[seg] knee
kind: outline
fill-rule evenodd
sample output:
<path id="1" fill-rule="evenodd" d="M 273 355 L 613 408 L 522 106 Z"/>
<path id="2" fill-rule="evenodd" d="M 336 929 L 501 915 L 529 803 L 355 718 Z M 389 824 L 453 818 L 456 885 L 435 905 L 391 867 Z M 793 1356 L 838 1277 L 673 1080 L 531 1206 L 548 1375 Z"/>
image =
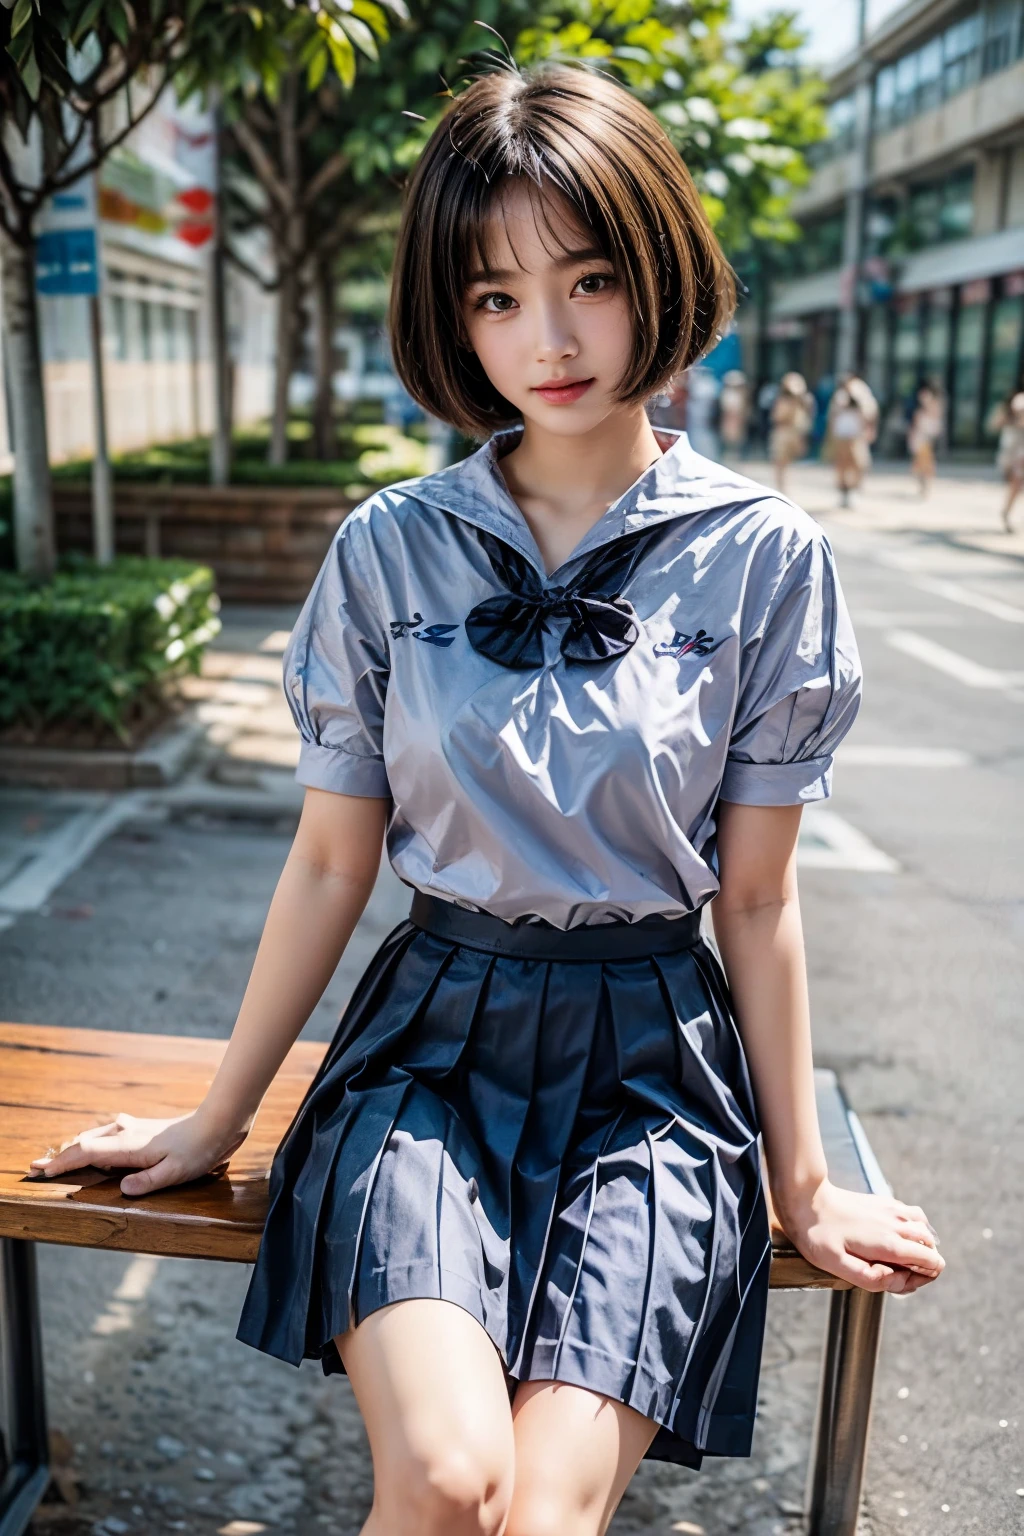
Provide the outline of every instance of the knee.
<path id="1" fill-rule="evenodd" d="M 389 1479 L 392 1488 L 380 1501 L 391 1506 L 383 1528 L 400 1536 L 502 1536 L 512 1495 L 513 1467 L 492 1466 L 492 1457 L 475 1455 L 470 1448 L 453 1445 L 426 1455 L 410 1455 Z"/>
<path id="2" fill-rule="evenodd" d="M 517 1486 L 507 1523 L 501 1536 L 576 1536 L 576 1533 L 591 1529 L 584 1517 L 584 1512 L 576 1508 L 570 1508 L 554 1489 L 536 1488 L 521 1488 Z"/>

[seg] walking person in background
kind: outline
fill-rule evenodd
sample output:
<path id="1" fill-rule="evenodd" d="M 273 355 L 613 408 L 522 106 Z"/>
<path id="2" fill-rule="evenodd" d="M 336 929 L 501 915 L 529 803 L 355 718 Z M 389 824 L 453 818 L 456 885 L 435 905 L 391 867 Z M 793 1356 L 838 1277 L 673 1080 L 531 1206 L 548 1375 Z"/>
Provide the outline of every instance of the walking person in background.
<path id="1" fill-rule="evenodd" d="M 718 403 L 719 431 L 723 459 L 729 459 L 740 456 L 746 444 L 750 409 L 750 398 L 746 378 L 742 370 L 730 370 L 724 374 Z"/>
<path id="2" fill-rule="evenodd" d="M 911 414 L 907 434 L 907 446 L 912 458 L 912 470 L 918 481 L 922 498 L 927 497 L 936 472 L 936 447 L 943 434 L 945 422 L 945 409 L 943 397 L 935 387 L 926 383 L 919 388 Z"/>
<path id="3" fill-rule="evenodd" d="M 770 456 L 775 469 L 776 484 L 781 493 L 785 489 L 786 472 L 791 463 L 804 456 L 815 415 L 815 403 L 803 376 L 794 370 L 784 375 L 771 410 L 772 428 L 769 445 Z"/>
<path id="4" fill-rule="evenodd" d="M 846 374 L 833 394 L 829 407 L 826 440 L 826 455 L 831 458 L 836 471 L 841 507 L 850 507 L 852 491 L 859 488 L 871 461 L 871 444 L 877 435 L 879 415 L 878 405 L 868 385 L 854 375 Z"/>
<path id="5" fill-rule="evenodd" d="M 996 464 L 1007 483 L 1007 495 L 1002 510 L 1002 520 L 1006 533 L 1012 532 L 1011 514 L 1013 506 L 1024 485 L 1024 390 L 1015 391 L 1003 404 L 996 407 L 989 419 L 989 428 L 999 432 Z"/>

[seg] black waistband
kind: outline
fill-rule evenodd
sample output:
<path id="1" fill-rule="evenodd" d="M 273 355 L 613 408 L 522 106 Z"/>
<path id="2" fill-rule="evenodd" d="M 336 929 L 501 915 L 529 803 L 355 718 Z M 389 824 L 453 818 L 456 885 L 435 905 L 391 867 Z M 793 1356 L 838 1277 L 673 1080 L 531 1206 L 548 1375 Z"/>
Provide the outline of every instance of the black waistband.
<path id="1" fill-rule="evenodd" d="M 525 958 L 570 961 L 613 960 L 673 952 L 694 946 L 700 937 L 700 909 L 673 920 L 656 914 L 634 922 L 603 923 L 563 930 L 547 923 L 521 922 L 513 925 L 489 913 L 475 912 L 417 890 L 413 895 L 409 919 L 419 927 L 436 936 L 473 948 Z"/>

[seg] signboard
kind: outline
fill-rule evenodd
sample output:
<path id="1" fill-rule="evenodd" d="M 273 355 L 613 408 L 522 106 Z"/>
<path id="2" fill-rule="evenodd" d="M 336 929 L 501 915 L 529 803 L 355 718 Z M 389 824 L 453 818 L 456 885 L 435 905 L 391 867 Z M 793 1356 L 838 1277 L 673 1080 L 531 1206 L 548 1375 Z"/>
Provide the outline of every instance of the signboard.
<path id="1" fill-rule="evenodd" d="M 45 231 L 38 236 L 36 242 L 36 287 L 39 294 L 45 296 L 78 295 L 94 296 L 99 292 L 99 276 L 95 228 L 84 227 L 75 229 Z"/>
<path id="2" fill-rule="evenodd" d="M 94 177 L 88 172 L 64 191 L 56 193 L 44 203 L 37 218 L 36 259 L 36 282 L 38 294 L 45 296 L 79 295 L 94 296 L 100 292 L 99 252 L 96 231 L 96 207 Z M 87 146 L 79 153 L 79 163 L 88 156 Z"/>

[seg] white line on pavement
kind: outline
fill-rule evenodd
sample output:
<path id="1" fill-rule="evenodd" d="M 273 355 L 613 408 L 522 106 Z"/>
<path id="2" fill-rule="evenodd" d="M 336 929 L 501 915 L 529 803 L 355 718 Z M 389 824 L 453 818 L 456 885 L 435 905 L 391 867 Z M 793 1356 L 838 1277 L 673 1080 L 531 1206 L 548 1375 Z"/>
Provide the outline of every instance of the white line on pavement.
<path id="1" fill-rule="evenodd" d="M 914 578 L 914 584 L 922 590 L 1011 623 L 1024 624 L 1024 609 L 943 579 L 921 575 Z"/>
<path id="2" fill-rule="evenodd" d="M 861 832 L 834 811 L 815 805 L 809 805 L 804 809 L 798 846 L 798 864 L 803 867 L 882 873 L 898 873 L 900 865 L 875 845 Z"/>
<path id="3" fill-rule="evenodd" d="M 0 889 L 0 916 L 12 921 L 21 914 L 39 909 L 59 885 L 84 862 L 98 845 L 137 810 L 146 797 L 141 793 L 124 793 L 113 799 L 78 812 L 40 841 L 39 850 Z"/>
<path id="4" fill-rule="evenodd" d="M 841 745 L 836 756 L 843 766 L 896 767 L 928 769 L 944 769 L 969 766 L 975 759 L 970 754 L 960 749 L 919 746 L 877 745 L 851 743 Z"/>
<path id="5" fill-rule="evenodd" d="M 887 643 L 892 647 L 971 687 L 978 689 L 1010 691 L 1024 685 L 1024 672 L 1010 672 L 993 669 L 972 661 L 924 636 L 903 630 L 892 630 L 886 636 Z"/>

